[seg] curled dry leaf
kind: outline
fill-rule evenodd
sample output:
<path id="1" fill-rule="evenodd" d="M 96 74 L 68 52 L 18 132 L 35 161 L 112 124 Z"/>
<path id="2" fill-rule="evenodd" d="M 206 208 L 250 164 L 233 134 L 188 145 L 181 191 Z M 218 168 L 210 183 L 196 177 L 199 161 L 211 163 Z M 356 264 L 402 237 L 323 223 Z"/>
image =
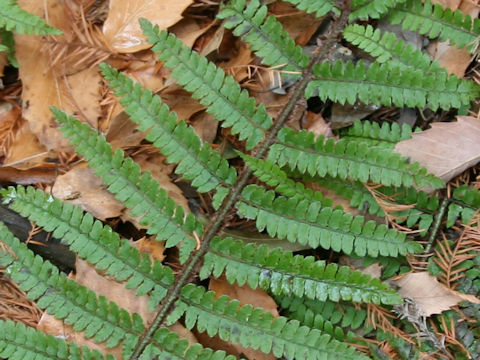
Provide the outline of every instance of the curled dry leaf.
<path id="1" fill-rule="evenodd" d="M 407 140 L 401 141 L 395 145 L 395 151 L 402 155 L 410 158 L 412 162 L 418 161 L 422 166 L 427 168 L 429 172 L 447 181 L 460 174 L 467 169 L 477 164 L 480 160 L 480 120 L 474 117 L 464 116 L 457 116 L 457 121 L 448 123 L 438 122 L 432 124 L 431 128 L 422 132 L 412 134 L 412 138 Z"/>
<path id="2" fill-rule="evenodd" d="M 101 179 L 94 175 L 92 169 L 81 167 L 77 167 L 72 169 L 65 174 L 58 177 L 52 189 L 52 195 L 62 200 L 67 200 L 87 211 L 97 218 L 103 221 L 108 218 L 118 217 L 122 214 L 124 207 L 120 202 L 115 199 L 113 195 L 106 190 L 102 183 Z"/>
<path id="3" fill-rule="evenodd" d="M 461 293 L 448 288 L 427 272 L 421 272 L 417 273 L 408 273 L 395 282 L 400 288 L 397 292 L 405 298 L 409 298 L 413 299 L 419 308 L 421 316 L 429 316 L 433 314 L 439 314 L 462 301 L 469 301 L 476 304 L 480 304 L 480 299 L 475 296 Z"/>
<path id="4" fill-rule="evenodd" d="M 182 19 L 182 13 L 192 2 L 192 0 L 110 0 L 108 16 L 103 26 L 103 32 L 105 36 L 105 40 L 111 48 L 120 53 L 131 53 L 146 49 L 152 46 L 147 42 L 138 22 L 140 18 L 146 18 L 154 24 L 159 26 L 160 30 L 168 28 Z"/>

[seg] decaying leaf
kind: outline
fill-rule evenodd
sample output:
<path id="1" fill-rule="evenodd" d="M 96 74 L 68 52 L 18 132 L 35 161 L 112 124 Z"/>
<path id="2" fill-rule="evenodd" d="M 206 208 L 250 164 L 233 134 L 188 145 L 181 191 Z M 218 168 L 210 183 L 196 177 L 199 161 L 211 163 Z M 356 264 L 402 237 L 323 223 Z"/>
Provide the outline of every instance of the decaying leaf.
<path id="1" fill-rule="evenodd" d="M 457 121 L 448 123 L 441 122 L 433 123 L 431 128 L 422 132 L 412 134 L 412 138 L 407 140 L 401 141 L 395 146 L 395 151 L 410 158 L 412 162 L 417 161 L 423 166 L 427 168 L 431 173 L 441 178 L 445 181 L 448 181 L 479 162 L 480 160 L 480 120 L 474 117 L 464 116 L 457 116 Z"/>
<path id="2" fill-rule="evenodd" d="M 414 300 L 419 308 L 421 316 L 429 316 L 433 314 L 439 314 L 462 301 L 469 301 L 476 304 L 480 304 L 480 299 L 474 296 L 461 293 L 448 288 L 427 272 L 420 272 L 418 273 L 410 273 L 405 275 L 395 282 L 400 288 L 398 293 L 405 298 L 410 298 Z"/>
<path id="3" fill-rule="evenodd" d="M 58 177 L 52 189 L 52 194 L 56 197 L 62 200 L 67 200 L 87 211 L 97 218 L 101 220 L 120 216 L 124 208 L 122 204 L 114 198 L 114 196 L 106 190 L 102 183 L 101 179 L 94 175 L 91 169 L 83 167 L 77 167 L 72 169 L 65 174 Z"/>
<path id="4" fill-rule="evenodd" d="M 139 18 L 146 18 L 161 29 L 166 29 L 182 19 L 182 13 L 192 2 L 192 0 L 164 0 L 160 1 L 154 0 L 111 0 L 109 6 L 109 10 L 107 18 L 103 26 L 103 32 L 106 40 L 110 47 L 120 53 L 132 53 L 149 48 L 151 45 L 147 43 L 139 24 Z"/>

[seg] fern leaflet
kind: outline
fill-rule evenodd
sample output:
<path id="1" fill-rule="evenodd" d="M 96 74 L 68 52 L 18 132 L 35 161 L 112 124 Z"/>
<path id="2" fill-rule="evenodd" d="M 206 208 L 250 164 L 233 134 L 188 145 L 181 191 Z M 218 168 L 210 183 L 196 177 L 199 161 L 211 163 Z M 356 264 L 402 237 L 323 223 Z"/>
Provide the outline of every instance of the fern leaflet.
<path id="1" fill-rule="evenodd" d="M 315 16 L 319 18 L 325 15 L 332 10 L 333 13 L 338 15 L 341 11 L 335 6 L 335 2 L 332 0 L 285 0 L 294 5 L 299 9 L 304 11 L 307 13 L 315 13 Z"/>
<path id="2" fill-rule="evenodd" d="M 111 192 L 131 210 L 131 216 L 140 217 L 140 224 L 149 225 L 147 232 L 155 235 L 158 241 L 166 240 L 166 247 L 172 247 L 182 242 L 182 259 L 186 259 L 191 251 L 195 248 L 196 244 L 192 234 L 196 232 L 200 237 L 203 233 L 203 225 L 197 221 L 193 214 L 186 214 L 182 206 L 177 206 L 169 196 L 166 190 L 162 189 L 149 173 L 141 174 L 141 167 L 119 149 L 114 153 L 109 143 L 93 129 L 83 123 L 55 108 L 51 109 L 61 125 L 60 129 L 75 147 L 77 152 L 85 157 L 89 165 L 108 187 Z"/>
<path id="3" fill-rule="evenodd" d="M 351 3 L 352 12 L 349 17 L 349 21 L 353 21 L 358 19 L 365 20 L 369 18 L 378 19 L 380 18 L 392 8 L 396 6 L 405 2 L 407 0 L 353 0 Z"/>
<path id="4" fill-rule="evenodd" d="M 286 165 L 292 170 L 297 170 L 303 173 L 308 172 L 309 175 L 322 177 L 328 175 L 342 179 L 358 180 L 365 183 L 372 182 L 389 186 L 411 186 L 415 184 L 419 186 L 429 186 L 433 188 L 439 188 L 444 186 L 444 181 L 430 174 L 417 163 L 409 164 L 408 159 L 386 149 L 371 147 L 364 143 L 346 141 L 342 139 L 335 143 L 334 139 L 325 140 L 323 136 L 315 140 L 313 133 L 302 131 L 298 132 L 288 128 L 283 128 L 278 135 L 278 141 L 270 149 L 268 159 L 282 167 Z"/>
<path id="5" fill-rule="evenodd" d="M 293 198 L 278 197 L 274 200 L 274 192 L 250 184 L 242 193 L 242 199 L 237 205 L 239 214 L 249 219 L 255 219 L 257 228 L 261 231 L 265 229 L 270 236 L 302 244 L 307 244 L 313 248 L 320 247 L 337 251 L 342 251 L 347 254 L 355 253 L 360 256 L 369 255 L 375 257 L 380 255 L 396 257 L 400 254 L 413 253 L 421 251 L 421 246 L 416 242 L 405 241 L 405 234 L 388 228 L 384 225 L 378 225 L 372 221 L 365 222 L 363 217 L 357 216 L 327 207 L 322 208 L 321 203 Z"/>
<path id="6" fill-rule="evenodd" d="M 315 261 L 313 257 L 294 256 L 291 252 L 287 252 L 280 249 L 270 250 L 267 245 L 257 246 L 228 238 L 223 239 L 217 237 L 212 242 L 209 251 L 206 255 L 203 266 L 200 272 L 200 278 L 205 279 L 212 275 L 218 279 L 224 272 L 228 282 L 243 286 L 246 282 L 253 289 L 259 287 L 276 295 L 292 295 L 323 301 L 328 299 L 332 301 L 346 300 L 356 302 L 369 302 L 389 304 L 395 304 L 403 301 L 397 294 L 378 279 L 369 276 L 345 266 L 341 267 L 334 263 L 327 265 L 325 261 Z"/>
<path id="7" fill-rule="evenodd" d="M 51 335 L 47 335 L 43 332 L 27 326 L 21 323 L 17 323 L 10 321 L 0 320 L 0 357 L 5 359 L 16 360 L 32 359 L 43 360 L 51 359 L 66 360 L 74 359 L 83 360 L 116 360 L 112 355 L 104 356 L 96 350 L 91 350 L 85 346 L 81 348 L 72 342 L 67 342 L 63 339 L 57 338 Z"/>
<path id="8" fill-rule="evenodd" d="M 428 55 L 408 44 L 402 40 L 398 39 L 394 33 L 386 32 L 382 33 L 379 29 L 375 29 L 370 25 L 365 26 L 354 24 L 345 28 L 343 35 L 346 40 L 362 49 L 375 58 L 376 62 L 394 64 L 404 68 L 409 68 L 421 70 L 426 73 L 446 72 L 445 68 L 441 67 L 439 63 L 431 59 Z"/>
<path id="9" fill-rule="evenodd" d="M 125 107 L 125 112 L 130 115 L 131 120 L 137 124 L 140 131 L 149 131 L 145 138 L 152 142 L 154 146 L 160 148 L 161 153 L 166 156 L 168 162 L 178 164 L 175 170 L 176 174 L 180 174 L 186 179 L 192 181 L 192 186 L 196 187 L 199 192 L 207 192 L 215 189 L 220 198 L 228 193 L 228 188 L 236 182 L 236 172 L 221 155 L 214 151 L 208 143 L 203 143 L 192 128 L 183 121 L 178 122 L 176 114 L 170 111 L 167 105 L 163 104 L 159 96 L 155 95 L 149 90 L 143 88 L 116 70 L 105 64 L 101 64 L 102 73 L 109 83 L 110 87 L 114 89 L 117 96 L 121 97 L 120 101 Z"/>
<path id="10" fill-rule="evenodd" d="M 8 31 L 14 31 L 19 34 L 49 35 L 61 35 L 63 32 L 48 25 L 40 18 L 24 10 L 18 5 L 16 0 L 0 0 L 0 28 L 4 28 Z"/>
<path id="11" fill-rule="evenodd" d="M 240 140 L 246 140 L 246 149 L 251 149 L 264 139 L 265 133 L 272 125 L 272 120 L 263 104 L 257 107 L 255 99 L 249 96 L 247 90 L 241 90 L 240 86 L 231 75 L 226 75 L 222 69 L 218 68 L 215 64 L 200 56 L 190 48 L 182 43 L 182 41 L 166 31 L 159 32 L 158 26 L 154 26 L 146 20 L 140 20 L 142 28 L 150 43 L 154 44 L 152 50 L 159 55 L 159 59 L 164 62 L 164 66 L 173 70 L 171 74 L 186 90 L 192 93 L 192 97 L 198 100 L 203 105 L 207 106 L 207 111 L 215 115 L 216 120 L 221 121 L 221 127 L 230 127 L 233 135 L 238 134 Z"/>
<path id="12" fill-rule="evenodd" d="M 447 76 L 445 72 L 425 74 L 419 70 L 407 69 L 389 64 L 380 64 L 376 62 L 367 67 L 362 60 L 357 63 L 337 61 L 334 65 L 327 62 L 315 66 L 313 71 L 315 78 L 308 85 L 305 93 L 307 97 L 319 96 L 321 100 L 329 99 L 343 104 L 347 103 L 353 105 L 357 100 L 365 104 L 369 104 L 404 107 L 430 107 L 432 110 L 458 108 L 469 105 L 471 101 L 478 97 L 480 87 L 473 82 L 468 80 L 459 79 L 453 76 Z"/>
<path id="13" fill-rule="evenodd" d="M 432 4 L 431 0 L 427 0 L 423 3 L 415 0 L 408 0 L 403 4 L 398 6 L 390 11 L 388 17 L 389 21 L 393 24 L 401 24 L 404 29 L 417 32 L 430 38 L 434 38 L 438 37 L 441 41 L 445 41 L 449 40 L 451 44 L 461 48 L 466 46 L 469 51 L 473 49 L 475 41 L 480 34 L 480 19 L 473 19 L 468 15 L 465 16 L 459 9 L 453 12 L 449 8 L 445 9 L 439 4 Z"/>
<path id="14" fill-rule="evenodd" d="M 180 316 L 185 315 L 185 326 L 191 330 L 195 324 L 199 332 L 207 332 L 210 337 L 217 335 L 223 340 L 259 350 L 267 354 L 271 352 L 278 358 L 285 357 L 289 359 L 349 359 L 362 360 L 367 358 L 344 343 L 339 342 L 315 329 L 311 329 L 305 326 L 301 326 L 297 320 L 290 321 L 283 317 L 274 318 L 272 314 L 260 308 L 254 308 L 249 305 L 241 306 L 237 300 L 232 301 L 226 296 L 222 296 L 215 300 L 215 292 L 207 292 L 202 288 L 189 284 L 182 289 L 182 298 L 177 302 L 175 310 L 170 314 L 169 323 L 176 321 Z"/>
<path id="15" fill-rule="evenodd" d="M 396 143 L 400 141 L 410 139 L 411 137 L 412 130 L 410 126 L 406 124 L 400 126 L 397 122 L 392 123 L 384 122 L 380 125 L 379 123 L 366 120 L 364 121 L 356 120 L 351 126 L 339 130 L 339 134 L 343 140 L 352 141 L 365 142 L 370 146 L 378 146 L 390 149 L 393 149 Z"/>
<path id="16" fill-rule="evenodd" d="M 48 262 L 44 262 L 39 256 L 35 256 L 29 249 L 10 233 L 4 224 L 0 222 L 0 232 L 2 236 L 2 240 L 15 255 L 0 251 L 0 266 L 6 267 L 6 270 L 23 291 L 25 291 L 30 299 L 35 301 L 40 308 L 71 325 L 75 331 L 84 331 L 85 338 L 90 338 L 99 343 L 107 341 L 107 347 L 114 347 L 122 341 L 129 344 L 135 344 L 139 335 L 144 329 L 143 321 L 138 314 L 131 315 L 125 310 L 118 307 L 115 303 L 109 302 L 103 297 L 97 297 L 94 292 L 78 284 L 59 272 L 57 268 Z"/>
<path id="17" fill-rule="evenodd" d="M 262 7 L 258 0 L 250 1 L 247 5 L 245 0 L 234 0 L 223 6 L 221 11 L 217 17 L 221 19 L 227 19 L 224 26 L 229 29 L 233 29 L 234 36 L 241 36 L 244 41 L 250 44 L 250 49 L 254 51 L 257 56 L 261 58 L 263 63 L 269 66 L 283 66 L 281 69 L 285 71 L 293 71 L 298 73 L 296 77 L 301 76 L 302 70 L 308 65 L 309 59 L 300 46 L 296 45 L 294 41 L 273 16 L 267 16 L 267 8 L 264 4 Z"/>
<path id="18" fill-rule="evenodd" d="M 120 282 L 128 280 L 125 285 L 128 289 L 137 289 L 138 296 L 150 293 L 149 307 L 152 311 L 164 297 L 168 288 L 172 285 L 174 276 L 170 268 L 164 266 L 158 261 L 151 261 L 148 255 L 142 254 L 126 240 L 121 238 L 109 227 L 103 225 L 89 214 L 83 212 L 80 208 L 53 198 L 42 191 L 30 187 L 26 189 L 20 186 L 16 188 L 11 187 L 6 191 L 2 191 L 3 196 L 10 201 L 9 207 L 43 227 L 45 231 L 53 232 L 53 236 L 59 238 L 82 258 L 94 265 L 99 271 L 103 271 Z"/>

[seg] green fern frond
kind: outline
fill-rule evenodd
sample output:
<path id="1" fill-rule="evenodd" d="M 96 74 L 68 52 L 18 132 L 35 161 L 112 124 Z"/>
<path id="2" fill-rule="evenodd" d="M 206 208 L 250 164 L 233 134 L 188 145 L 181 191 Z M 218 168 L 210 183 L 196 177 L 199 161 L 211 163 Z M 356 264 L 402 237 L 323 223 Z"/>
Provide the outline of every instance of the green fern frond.
<path id="1" fill-rule="evenodd" d="M 199 192 L 206 192 L 216 189 L 218 195 L 226 195 L 229 187 L 235 183 L 237 177 L 236 172 L 221 155 L 214 151 L 208 143 L 203 143 L 193 129 L 183 121 L 178 121 L 175 113 L 169 111 L 168 105 L 163 104 L 159 96 L 155 95 L 149 90 L 143 88 L 116 70 L 105 64 L 100 64 L 103 75 L 109 83 L 110 87 L 115 90 L 115 94 L 120 97 L 120 102 L 125 108 L 125 112 L 130 115 L 130 119 L 137 124 L 140 131 L 149 131 L 145 138 L 152 142 L 154 146 L 160 148 L 161 153 L 166 156 L 169 163 L 178 163 L 175 172 L 182 175 L 186 179 L 192 181 L 192 186 L 196 187 Z"/>
<path id="2" fill-rule="evenodd" d="M 85 338 L 91 338 L 98 343 L 107 342 L 106 347 L 114 347 L 122 341 L 128 344 L 135 344 L 144 329 L 143 321 L 138 314 L 130 315 L 126 310 L 119 308 L 114 302 L 109 302 L 103 297 L 99 297 L 92 291 L 80 285 L 59 272 L 55 266 L 37 256 L 9 232 L 4 224 L 0 222 L 0 232 L 2 236 L 2 240 L 8 247 L 8 252 L 0 250 L 0 266 L 5 267 L 8 275 L 18 284 L 20 289 L 26 292 L 29 299 L 34 300 L 41 309 L 72 326 L 75 331 L 84 331 Z"/>
<path id="3" fill-rule="evenodd" d="M 468 224 L 474 215 L 479 212 L 480 206 L 480 193 L 478 189 L 469 189 L 467 185 L 463 185 L 456 188 L 453 192 L 451 202 L 448 206 L 447 218 L 447 222 L 446 226 L 450 227 L 454 225 L 456 220 L 460 217 L 463 224 Z"/>
<path id="4" fill-rule="evenodd" d="M 392 123 L 384 122 L 380 125 L 379 123 L 366 120 L 363 121 L 357 120 L 350 127 L 339 129 L 339 134 L 342 139 L 349 141 L 365 142 L 370 146 L 380 146 L 389 149 L 393 149 L 396 143 L 400 141 L 410 139 L 412 133 L 412 129 L 409 125 L 405 124 L 401 126 L 395 122 Z"/>
<path id="5" fill-rule="evenodd" d="M 365 51 L 372 56 L 376 58 L 375 60 L 380 63 L 384 63 L 388 62 L 403 68 L 413 68 L 421 70 L 425 73 L 447 72 L 438 62 L 434 61 L 425 53 L 416 49 L 411 45 L 400 39 L 393 33 L 389 32 L 382 33 L 379 29 L 375 29 L 370 25 L 365 26 L 354 24 L 346 27 L 343 33 L 345 39 L 354 45 Z"/>
<path id="6" fill-rule="evenodd" d="M 0 41 L 1 45 L 0 46 L 5 50 L 0 50 L 1 53 L 1 51 L 5 51 L 8 53 L 7 57 L 10 64 L 15 67 L 18 68 L 19 64 L 15 57 L 15 43 L 13 33 L 4 29 L 0 28 Z"/>
<path id="7" fill-rule="evenodd" d="M 388 20 L 394 24 L 401 24 L 403 29 L 417 32 L 430 38 L 438 38 L 442 41 L 448 41 L 459 48 L 467 46 L 467 49 L 471 51 L 477 38 L 480 34 L 480 19 L 473 19 L 468 15 L 464 15 L 459 9 L 453 12 L 449 9 L 444 9 L 441 5 L 437 4 L 433 5 L 431 0 L 427 0 L 423 3 L 416 0 L 408 0 L 404 3 L 389 11 Z"/>
<path id="8" fill-rule="evenodd" d="M 401 304 L 402 298 L 380 280 L 350 269 L 345 266 L 340 267 L 334 263 L 327 265 L 325 261 L 317 261 L 312 257 L 305 257 L 278 249 L 272 250 L 266 245 L 258 246 L 237 241 L 231 238 L 220 238 L 216 237 L 212 242 L 209 250 L 205 257 L 204 263 L 200 273 L 200 278 L 205 279 L 212 275 L 217 278 L 224 274 L 230 284 L 236 283 L 242 287 L 246 282 L 251 288 L 255 289 L 259 287 L 276 295 L 292 295 L 323 301 L 328 299 L 332 301 L 346 300 L 356 302 L 368 302 L 388 304 Z"/>
<path id="9" fill-rule="evenodd" d="M 159 59 L 164 62 L 164 66 L 173 70 L 171 74 L 177 81 L 186 90 L 192 93 L 192 97 L 196 99 L 203 105 L 207 107 L 207 111 L 215 116 L 216 120 L 222 122 L 221 127 L 231 127 L 231 133 L 234 135 L 238 134 L 240 140 L 246 140 L 246 149 L 252 149 L 264 139 L 265 133 L 272 125 L 272 119 L 268 114 L 263 104 L 257 106 L 254 98 L 249 96 L 247 91 L 242 89 L 232 76 L 228 75 L 214 64 L 198 54 L 173 35 L 164 30 L 159 32 L 158 26 L 154 26 L 144 18 L 140 20 L 142 28 L 150 43 L 154 45 L 152 50 L 159 55 Z"/>
<path id="10" fill-rule="evenodd" d="M 284 0 L 294 5 L 299 9 L 304 11 L 307 13 L 315 13 L 315 16 L 319 18 L 325 15 L 331 11 L 335 14 L 340 14 L 340 10 L 335 6 L 335 2 L 332 0 Z"/>
<path id="11" fill-rule="evenodd" d="M 195 326 L 199 332 L 207 332 L 210 337 L 217 335 L 223 340 L 261 351 L 267 354 L 272 352 L 277 358 L 284 357 L 290 359 L 349 359 L 362 360 L 367 358 L 344 343 L 339 342 L 315 329 L 311 329 L 294 320 L 290 321 L 283 317 L 274 318 L 272 314 L 260 308 L 254 308 L 250 305 L 241 306 L 237 300 L 231 301 L 226 295 L 215 299 L 215 292 L 207 292 L 202 288 L 189 284 L 182 289 L 181 298 L 176 304 L 176 308 L 170 315 L 169 324 L 185 314 L 185 326 L 190 329 Z"/>
<path id="12" fill-rule="evenodd" d="M 126 240 L 121 238 L 108 226 L 103 226 L 102 223 L 72 204 L 55 199 L 42 191 L 30 187 L 26 189 L 21 186 L 15 188 L 11 187 L 7 190 L 2 190 L 2 194 L 9 203 L 9 207 L 43 227 L 45 231 L 53 232 L 53 236 L 60 239 L 81 257 L 101 271 L 121 282 L 126 281 L 125 287 L 129 289 L 137 289 L 137 295 L 143 295 L 149 293 L 149 307 L 152 311 L 164 297 L 168 288 L 173 284 L 174 277 L 170 268 L 162 265 L 159 261 L 151 261 L 147 254 L 142 254 Z"/>
<path id="13" fill-rule="evenodd" d="M 280 70 L 297 72 L 297 78 L 301 76 L 303 69 L 309 64 L 309 59 L 307 55 L 303 53 L 302 47 L 296 45 L 294 41 L 284 29 L 280 22 L 273 16 L 267 16 L 268 10 L 266 6 L 260 4 L 259 0 L 252 0 L 247 5 L 246 0 L 235 0 L 228 2 L 217 16 L 220 19 L 228 19 L 223 25 L 229 29 L 233 29 L 234 36 L 241 36 L 244 41 L 248 43 L 257 56 L 262 59 L 263 64 L 276 67 L 281 66 Z"/>
<path id="14" fill-rule="evenodd" d="M 421 246 L 417 243 L 405 240 L 405 234 L 388 228 L 384 225 L 378 225 L 372 221 L 365 222 L 363 217 L 357 216 L 327 207 L 323 208 L 319 202 L 280 197 L 274 199 L 274 191 L 267 191 L 259 186 L 249 185 L 242 193 L 242 200 L 237 203 L 238 214 L 249 219 L 255 219 L 257 228 L 261 231 L 266 230 L 269 236 L 287 240 L 309 246 L 313 248 L 320 247 L 337 251 L 342 251 L 347 254 L 353 253 L 362 256 L 369 255 L 375 257 L 380 255 L 393 257 L 421 251 Z"/>
<path id="15" fill-rule="evenodd" d="M 296 197 L 300 199 L 304 199 L 321 202 L 323 206 L 332 206 L 332 199 L 324 198 L 322 193 L 318 191 L 314 191 L 305 187 L 303 183 L 292 180 L 287 175 L 280 167 L 270 161 L 256 158 L 243 153 L 237 152 L 244 161 L 247 166 L 253 170 L 253 174 L 260 180 L 269 186 L 274 187 L 276 192 L 288 197 Z"/>
<path id="16" fill-rule="evenodd" d="M 49 35 L 61 35 L 63 32 L 46 24 L 43 19 L 25 11 L 18 5 L 16 0 L 0 0 L 0 28 L 4 28 L 8 31 L 14 31 L 19 34 Z"/>
<path id="17" fill-rule="evenodd" d="M 63 339 L 48 335 L 43 332 L 27 326 L 21 323 L 17 323 L 10 321 L 0 320 L 0 357 L 11 360 L 23 360 L 28 359 L 45 360 L 49 359 L 66 360 L 76 359 L 81 360 L 116 360 L 112 355 L 103 356 L 98 350 L 91 350 L 85 346 L 81 348 L 72 342 L 67 342 Z"/>
<path id="18" fill-rule="evenodd" d="M 152 360 L 150 359 L 160 360 L 236 360 L 235 356 L 226 354 L 225 351 L 213 351 L 212 349 L 204 348 L 199 343 L 189 346 L 187 339 L 182 339 L 175 333 L 161 326 L 155 333 L 153 337 L 153 344 L 149 344 L 139 358 L 139 360 Z"/>
<path id="19" fill-rule="evenodd" d="M 459 79 L 441 72 L 426 74 L 419 69 L 402 68 L 388 63 L 382 64 L 375 62 L 367 67 L 362 60 L 357 63 L 337 61 L 334 65 L 327 62 L 315 66 L 313 71 L 315 78 L 308 85 L 305 92 L 306 97 L 319 96 L 322 101 L 328 99 L 344 104 L 355 104 L 357 100 L 363 103 L 368 104 L 404 107 L 429 107 L 433 110 L 440 108 L 445 110 L 469 105 L 471 101 L 477 98 L 480 92 L 480 86 L 469 80 Z"/>
<path id="20" fill-rule="evenodd" d="M 297 170 L 301 173 L 307 173 L 312 176 L 323 176 L 327 175 L 344 179 L 358 180 L 365 183 L 372 182 L 389 186 L 411 186 L 415 184 L 419 186 L 428 186 L 434 188 L 440 188 L 444 186 L 444 181 L 430 174 L 417 163 L 409 164 L 408 159 L 388 150 L 377 147 L 370 147 L 364 143 L 346 141 L 341 139 L 336 143 L 333 138 L 327 140 L 322 136 L 315 140 L 314 134 L 306 131 L 295 131 L 288 128 L 284 128 L 278 133 L 278 142 L 271 146 L 268 159 L 282 167 L 287 165 L 291 170 Z"/>
<path id="21" fill-rule="evenodd" d="M 405 2 L 407 0 L 352 0 L 351 5 L 352 11 L 349 17 L 349 21 L 353 21 L 358 19 L 365 20 L 369 18 L 378 19 L 380 18 L 391 9 L 396 6 Z"/>
<path id="22" fill-rule="evenodd" d="M 177 206 L 168 194 L 148 172 L 141 175 L 140 166 L 131 159 L 125 156 L 124 152 L 119 149 L 114 153 L 109 143 L 93 129 L 89 126 L 55 108 L 51 108 L 57 120 L 61 125 L 60 129 L 75 147 L 77 153 L 84 156 L 89 165 L 108 187 L 109 191 L 116 195 L 116 199 L 123 202 L 125 206 L 131 210 L 131 216 L 140 218 L 140 224 L 149 225 L 147 233 L 155 235 L 158 241 L 166 240 L 166 247 L 172 247 L 182 242 L 182 259 L 186 259 L 196 245 L 193 234 L 195 231 L 200 237 L 203 233 L 203 225 L 191 214 L 185 214 L 185 210 L 181 206 Z"/>
<path id="23" fill-rule="evenodd" d="M 356 330 L 365 325 L 367 316 L 366 310 L 347 304 L 328 301 L 315 301 L 292 296 L 288 297 L 276 297 L 275 300 L 283 310 L 282 312 L 290 318 L 300 321 L 302 325 L 317 329 L 330 335 L 341 341 L 355 342 L 354 338 L 358 337 L 351 330 Z"/>

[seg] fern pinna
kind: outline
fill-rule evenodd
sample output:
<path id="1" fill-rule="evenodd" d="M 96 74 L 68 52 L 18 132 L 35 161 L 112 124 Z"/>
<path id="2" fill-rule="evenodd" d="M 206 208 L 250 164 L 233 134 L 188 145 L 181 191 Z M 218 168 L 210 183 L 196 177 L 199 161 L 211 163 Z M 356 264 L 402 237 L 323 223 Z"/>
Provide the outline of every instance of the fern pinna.
<path id="1" fill-rule="evenodd" d="M 458 218 L 467 223 L 480 206 L 479 192 L 459 186 L 449 198 L 424 193 L 418 187 L 443 188 L 445 182 L 428 173 L 421 165 L 392 152 L 395 143 L 411 137 L 412 128 L 364 121 L 339 132 L 340 140 L 328 139 L 284 126 L 296 103 L 304 97 L 336 102 L 437 109 L 465 108 L 479 95 L 480 87 L 473 82 L 450 75 L 426 55 L 389 33 L 353 22 L 357 20 L 384 18 L 407 28 L 469 49 L 480 32 L 477 21 L 432 5 L 429 1 L 352 1 L 351 8 L 333 1 L 287 0 L 299 9 L 319 17 L 329 14 L 335 18 L 330 41 L 312 58 L 293 41 L 277 19 L 258 1 L 234 0 L 220 6 L 218 17 L 229 30 L 246 42 L 264 65 L 277 68 L 295 84 L 289 103 L 276 119 L 228 74 L 168 33 L 141 19 L 142 29 L 171 76 L 241 142 L 235 161 L 228 161 L 215 147 L 202 141 L 188 122 L 179 119 L 159 97 L 107 64 L 99 66 L 104 78 L 137 127 L 175 168 L 175 172 L 200 193 L 211 195 L 211 206 L 216 212 L 209 224 L 173 201 L 159 183 L 121 150 L 114 151 L 102 134 L 57 108 L 51 108 L 62 132 L 106 186 L 150 234 L 170 248 L 178 247 L 181 272 L 177 273 L 169 266 L 140 253 L 130 242 L 80 208 L 31 187 L 16 186 L 1 190 L 4 204 L 49 231 L 94 268 L 141 295 L 147 295 L 149 309 L 157 314 L 149 323 L 63 275 L 53 265 L 35 255 L 1 224 L 0 265 L 38 306 L 106 348 L 121 346 L 123 359 L 234 359 L 232 355 L 187 342 L 166 327 L 182 320 L 185 326 L 240 346 L 287 359 L 366 359 L 376 354 L 366 336 L 371 337 L 373 329 L 367 321 L 367 304 L 389 310 L 403 299 L 383 280 L 320 258 L 325 251 L 373 260 L 386 265 L 384 276 L 399 273 L 406 255 L 424 251 L 419 242 L 395 229 L 346 211 L 306 183 L 311 181 L 334 190 L 356 207 L 382 217 L 388 212 L 380 200 L 384 198 L 405 207 L 392 212 L 397 222 L 418 227 L 424 237 L 447 200 L 447 226 L 452 226 Z M 100 359 L 112 357 L 9 321 L 0 321 L 0 357 L 13 359 L 43 357 L 67 359 Z M 279 318 L 264 310 L 215 293 L 192 281 L 197 277 L 202 281 L 223 277 L 231 284 L 261 289 L 272 295 L 283 312 Z M 254 221 L 256 229 L 272 238 L 271 246 L 248 243 L 222 232 L 228 214 Z M 372 62 L 328 62 L 329 49 L 341 36 L 376 59 Z M 281 240 L 290 242 L 300 249 L 319 249 L 304 256 L 280 249 Z M 3 26 L 9 30 L 15 27 L 7 21 Z M 419 29 L 417 18 L 426 23 Z"/>

